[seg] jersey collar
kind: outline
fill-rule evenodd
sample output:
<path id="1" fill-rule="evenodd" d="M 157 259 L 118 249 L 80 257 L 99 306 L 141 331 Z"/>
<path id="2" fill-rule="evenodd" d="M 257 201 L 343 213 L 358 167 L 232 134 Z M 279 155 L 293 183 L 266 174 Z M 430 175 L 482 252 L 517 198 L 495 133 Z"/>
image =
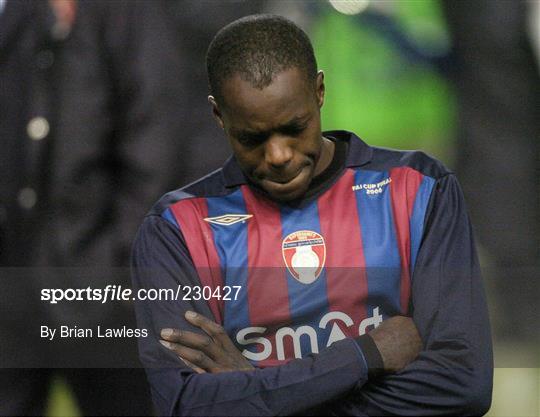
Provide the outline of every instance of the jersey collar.
<path id="1" fill-rule="evenodd" d="M 346 167 L 356 167 L 364 165 L 371 161 L 373 152 L 373 149 L 352 132 L 340 130 L 322 132 L 324 136 L 333 138 L 336 140 L 345 141 L 349 142 L 348 152 L 346 162 Z M 222 170 L 226 187 L 232 187 L 248 183 L 246 179 L 233 154 L 225 163 Z"/>

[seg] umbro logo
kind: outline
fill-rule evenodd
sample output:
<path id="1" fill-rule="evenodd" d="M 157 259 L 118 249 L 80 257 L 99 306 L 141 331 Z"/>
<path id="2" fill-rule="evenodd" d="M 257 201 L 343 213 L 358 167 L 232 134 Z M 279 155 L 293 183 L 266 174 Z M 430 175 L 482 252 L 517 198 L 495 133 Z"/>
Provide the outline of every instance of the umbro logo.
<path id="1" fill-rule="evenodd" d="M 204 218 L 205 221 L 211 223 L 223 226 L 229 226 L 236 223 L 244 221 L 254 216 L 251 214 L 225 214 L 220 216 Z"/>

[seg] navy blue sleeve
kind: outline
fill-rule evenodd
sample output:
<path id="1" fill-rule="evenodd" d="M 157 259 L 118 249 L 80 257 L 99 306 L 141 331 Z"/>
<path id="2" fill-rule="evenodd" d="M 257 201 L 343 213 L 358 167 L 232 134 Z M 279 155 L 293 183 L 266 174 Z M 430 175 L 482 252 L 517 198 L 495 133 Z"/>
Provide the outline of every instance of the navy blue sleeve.
<path id="1" fill-rule="evenodd" d="M 438 415 L 481 415 L 487 412 L 491 403 L 493 370 L 492 347 L 489 320 L 481 276 L 470 223 L 459 184 L 453 175 L 448 175 L 437 181 L 430 200 L 423 238 L 412 278 L 412 316 L 423 340 L 423 350 L 415 361 L 401 371 L 367 383 L 346 399 L 329 404 L 324 414 L 333 415 Z"/>
<path id="2" fill-rule="evenodd" d="M 246 372 L 229 372 L 214 374 L 196 374 L 187 367 L 171 352 L 158 342 L 160 329 L 167 327 L 198 331 L 183 318 L 186 310 L 193 310 L 214 319 L 205 301 L 137 301 L 136 306 L 138 325 L 148 330 L 148 337 L 139 339 L 140 356 L 147 373 L 155 405 L 159 415 L 290 415 L 334 401 L 347 395 L 367 381 L 368 368 L 360 349 L 353 339 L 344 339 L 321 351 L 302 359 L 293 360 L 285 365 Z M 134 245 L 132 277 L 135 289 L 176 289 L 178 285 L 201 285 L 180 231 L 159 216 L 148 216 L 141 227 Z"/>

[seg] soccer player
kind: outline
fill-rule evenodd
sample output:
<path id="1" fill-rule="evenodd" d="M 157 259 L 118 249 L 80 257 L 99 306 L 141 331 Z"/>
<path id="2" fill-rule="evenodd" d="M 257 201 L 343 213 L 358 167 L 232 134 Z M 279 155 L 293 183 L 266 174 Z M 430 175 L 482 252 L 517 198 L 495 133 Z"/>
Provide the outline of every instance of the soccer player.
<path id="1" fill-rule="evenodd" d="M 492 356 L 488 317 L 472 235 L 460 188 L 453 174 L 435 160 L 420 152 L 404 152 L 370 147 L 350 131 L 321 132 L 320 114 L 325 92 L 323 71 L 318 71 L 312 47 L 305 33 L 291 22 L 279 16 L 259 15 L 243 18 L 223 28 L 212 41 L 206 56 L 213 114 L 231 144 L 234 154 L 221 169 L 194 183 L 164 196 L 147 215 L 136 239 L 133 255 L 133 279 L 136 290 L 173 290 L 176 300 L 140 301 L 137 306 L 139 325 L 148 329 L 149 337 L 140 339 L 140 352 L 160 415 L 280 415 L 301 414 L 364 415 L 377 414 L 439 415 L 484 414 L 491 404 Z"/>

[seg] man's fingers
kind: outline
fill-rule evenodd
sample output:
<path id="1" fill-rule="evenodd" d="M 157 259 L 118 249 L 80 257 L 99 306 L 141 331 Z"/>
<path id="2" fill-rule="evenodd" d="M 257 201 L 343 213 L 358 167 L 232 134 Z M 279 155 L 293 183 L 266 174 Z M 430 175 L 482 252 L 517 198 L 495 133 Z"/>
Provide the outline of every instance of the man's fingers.
<path id="1" fill-rule="evenodd" d="M 160 342 L 166 347 L 175 351 L 177 355 L 183 359 L 185 363 L 197 372 L 201 369 L 212 373 L 236 370 L 253 370 L 254 368 L 234 345 L 222 327 L 201 315 L 195 314 L 188 312 L 185 317 L 192 324 L 199 328 L 203 329 L 206 334 L 202 334 L 178 329 L 162 328 Z"/>
<path id="2" fill-rule="evenodd" d="M 202 328 L 205 332 L 211 336 L 218 335 L 224 332 L 223 327 L 211 320 L 210 320 L 202 315 L 196 313 L 192 311 L 187 311 L 185 315 L 186 320 L 197 327 Z"/>
<path id="3" fill-rule="evenodd" d="M 203 369 L 196 366 L 192 363 L 185 359 L 181 357 L 179 357 L 182 362 L 187 366 L 192 369 L 196 372 L 200 374 L 202 373 L 206 373 L 207 372 Z"/>
<path id="4" fill-rule="evenodd" d="M 178 343 L 184 346 L 192 348 L 203 352 L 212 358 L 215 358 L 219 354 L 220 350 L 219 346 L 217 346 L 213 339 L 209 336 L 187 331 L 176 329 L 163 329 L 161 332 L 162 339 L 171 342 Z"/>
<path id="5" fill-rule="evenodd" d="M 236 348 L 232 342 L 222 326 L 207 318 L 200 314 L 198 314 L 192 311 L 187 311 L 185 315 L 186 320 L 192 324 L 202 329 L 213 339 L 221 343 L 221 346 L 227 350 L 231 349 L 231 348 L 236 350 Z"/>
<path id="6" fill-rule="evenodd" d="M 179 342 L 181 339 L 182 335 L 184 332 L 178 329 L 166 328 L 165 328 L 161 330 L 160 334 L 162 339 L 167 340 L 173 342 Z"/>
<path id="7" fill-rule="evenodd" d="M 217 367 L 216 363 L 211 359 L 203 352 L 182 345 L 178 343 L 173 343 L 164 340 L 160 340 L 160 343 L 168 349 L 172 350 L 174 352 L 190 367 L 200 373 L 197 369 L 198 368 L 203 371 L 211 371 L 216 369 Z"/>

